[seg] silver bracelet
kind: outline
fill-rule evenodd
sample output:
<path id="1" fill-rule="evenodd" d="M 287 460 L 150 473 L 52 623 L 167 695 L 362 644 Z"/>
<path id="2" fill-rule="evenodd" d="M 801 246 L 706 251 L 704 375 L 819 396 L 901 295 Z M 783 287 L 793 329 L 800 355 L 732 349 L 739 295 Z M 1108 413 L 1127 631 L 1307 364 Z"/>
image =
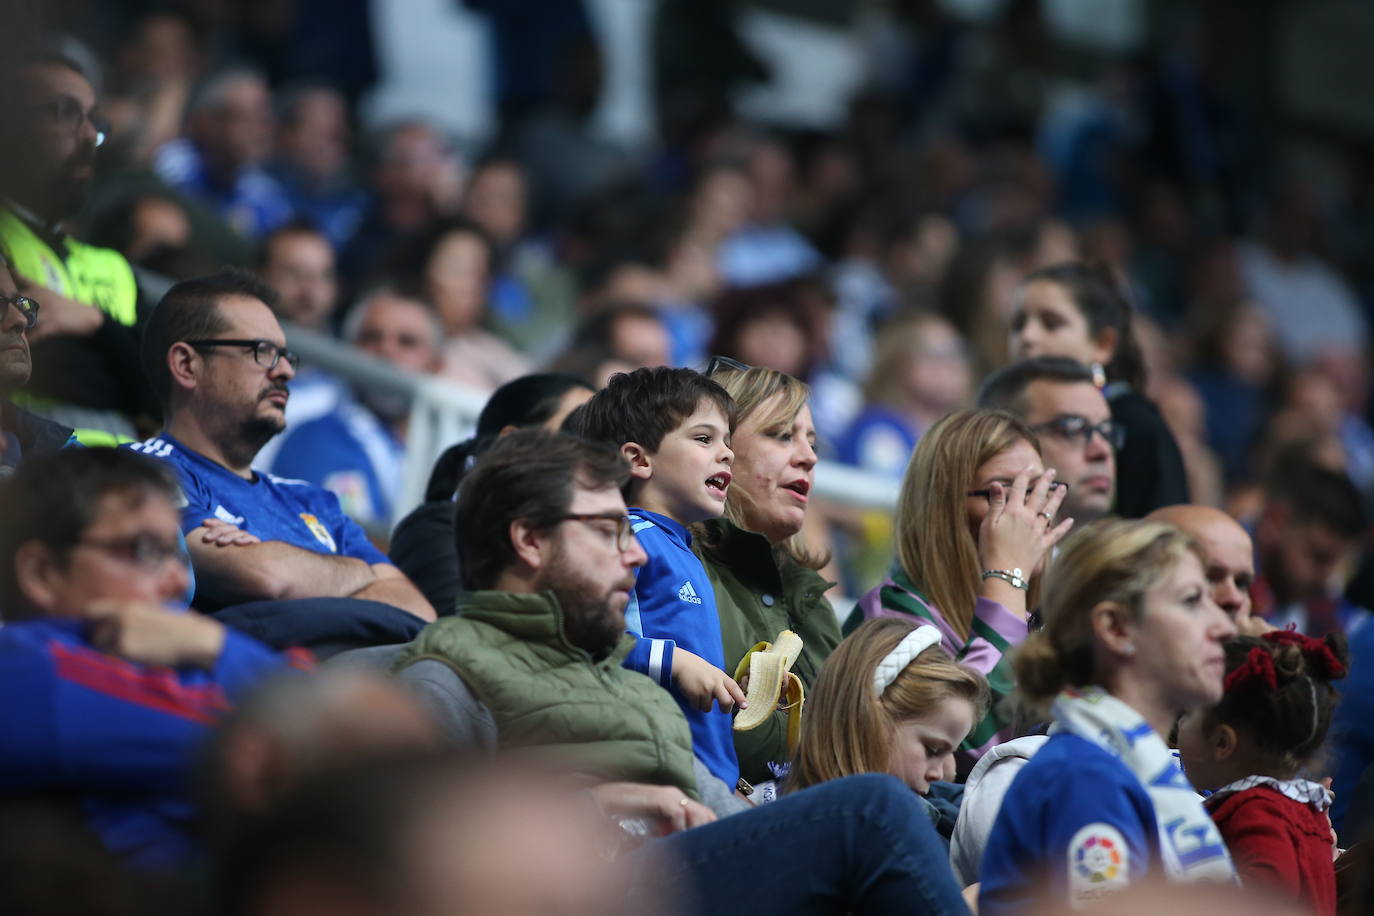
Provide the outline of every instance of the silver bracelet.
<path id="1" fill-rule="evenodd" d="M 1014 568 L 1010 570 L 1001 570 L 991 569 L 982 571 L 982 579 L 995 578 L 1000 579 L 1021 590 L 1028 591 L 1029 583 L 1020 568 Z"/>

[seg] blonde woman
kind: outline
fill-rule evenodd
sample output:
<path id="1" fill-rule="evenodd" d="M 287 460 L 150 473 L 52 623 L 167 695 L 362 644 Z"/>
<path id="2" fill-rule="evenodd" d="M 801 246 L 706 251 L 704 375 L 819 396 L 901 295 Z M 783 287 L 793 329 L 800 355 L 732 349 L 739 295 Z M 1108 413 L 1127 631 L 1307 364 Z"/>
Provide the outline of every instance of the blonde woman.
<path id="1" fill-rule="evenodd" d="M 808 699 L 802 737 L 785 785 L 789 792 L 857 773 L 876 772 L 893 774 L 926 801 L 927 812 L 942 835 L 949 837 L 957 809 L 954 804 L 938 804 L 945 796 L 938 787 L 954 769 L 954 753 L 986 711 L 990 697 L 986 680 L 972 669 L 956 664 L 940 646 L 942 635 L 936 628 L 909 620 L 886 618 L 865 621 L 828 658 Z"/>
<path id="2" fill-rule="evenodd" d="M 841 641 L 837 620 L 825 593 L 830 585 L 817 571 L 827 559 L 807 549 L 802 540 L 817 458 L 814 450 L 815 430 L 808 404 L 809 388 L 797 379 L 777 371 L 717 358 L 708 366 L 707 375 L 726 389 L 736 404 L 739 416 L 731 442 L 734 456 L 724 518 L 699 525 L 693 544 L 715 589 L 727 672 L 732 672 L 749 649 L 760 641 L 772 641 L 783 628 L 801 635 L 805 648 L 793 668 L 809 689 L 827 655 Z M 752 783 L 767 782 L 776 776 L 788 759 L 786 714 L 779 714 L 755 730 L 734 733 L 742 778 Z"/>
<path id="3" fill-rule="evenodd" d="M 981 867 L 980 914 L 1020 913 L 1041 896 L 1057 904 L 1082 905 L 1151 874 L 1175 881 L 1235 881 L 1235 872 L 1221 836 L 1166 745 L 1166 737 L 1181 712 L 1204 709 L 1221 699 L 1226 665 L 1223 641 L 1235 635 L 1234 624 L 1212 601 L 1199 545 L 1192 537 L 1164 523 L 1117 520 L 1092 524 L 1065 545 L 1044 591 L 1044 629 L 1028 638 L 1013 658 L 1019 693 L 1029 707 L 1050 710 L 1055 724 L 1050 738 L 1013 779 L 989 836 Z"/>
<path id="4" fill-rule="evenodd" d="M 861 599 L 844 625 L 847 633 L 865 619 L 890 615 L 932 625 L 942 633 L 942 648 L 951 658 L 983 674 L 989 681 L 993 703 L 962 745 L 957 762 L 964 775 L 988 747 L 1012 737 L 1008 715 L 998 704 L 1013 688 L 1006 654 L 1027 637 L 1029 612 L 1035 607 L 1040 569 L 1056 543 L 1068 532 L 1073 520 L 1055 518 L 1067 490 L 1043 464 L 1035 434 L 1022 420 L 1000 410 L 965 410 L 942 419 L 922 438 L 905 473 L 894 523 L 897 558 L 889 578 Z"/>

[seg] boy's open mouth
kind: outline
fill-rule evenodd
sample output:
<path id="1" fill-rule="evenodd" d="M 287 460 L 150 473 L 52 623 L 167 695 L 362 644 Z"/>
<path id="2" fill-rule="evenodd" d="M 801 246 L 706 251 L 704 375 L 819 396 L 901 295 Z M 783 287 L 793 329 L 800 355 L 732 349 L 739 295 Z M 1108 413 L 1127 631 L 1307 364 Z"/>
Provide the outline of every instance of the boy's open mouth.
<path id="1" fill-rule="evenodd" d="M 706 487 L 710 490 L 717 491 L 723 495 L 727 489 L 731 481 L 732 477 L 730 473 L 722 471 L 716 474 L 706 480 Z"/>

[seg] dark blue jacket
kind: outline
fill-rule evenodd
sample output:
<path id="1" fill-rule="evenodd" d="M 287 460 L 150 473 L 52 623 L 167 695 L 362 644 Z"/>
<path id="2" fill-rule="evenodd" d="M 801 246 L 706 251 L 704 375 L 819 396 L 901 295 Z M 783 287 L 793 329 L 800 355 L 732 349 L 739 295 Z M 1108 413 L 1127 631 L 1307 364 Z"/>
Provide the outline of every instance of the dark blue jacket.
<path id="1" fill-rule="evenodd" d="M 248 690 L 286 666 L 283 657 L 245 636 L 227 630 L 223 652 L 212 671 L 138 665 L 94 650 L 86 641 L 84 622 L 73 620 L 36 620 L 9 623 L 0 629 L 0 791 L 68 794 L 79 799 L 89 824 L 111 850 L 137 867 L 162 869 L 185 862 L 193 848 L 190 829 L 193 813 L 187 785 L 196 750 L 221 716 Z"/>

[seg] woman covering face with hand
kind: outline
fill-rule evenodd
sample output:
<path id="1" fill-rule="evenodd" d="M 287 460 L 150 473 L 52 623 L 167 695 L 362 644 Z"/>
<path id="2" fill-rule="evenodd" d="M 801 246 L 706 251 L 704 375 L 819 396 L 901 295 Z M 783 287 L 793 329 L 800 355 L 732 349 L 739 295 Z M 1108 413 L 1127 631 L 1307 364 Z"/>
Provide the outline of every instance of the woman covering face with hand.
<path id="1" fill-rule="evenodd" d="M 1035 433 L 1020 419 L 999 410 L 966 410 L 949 415 L 930 429 L 918 444 L 905 475 L 894 522 L 897 557 L 888 580 L 862 597 L 845 624 L 848 633 L 866 619 L 885 616 L 910 618 L 936 627 L 942 635 L 941 647 L 951 658 L 988 678 L 993 703 L 962 744 L 957 760 L 963 774 L 988 747 L 1012 737 L 1008 718 L 997 702 L 1013 689 L 1006 654 L 1027 637 L 1029 612 L 1035 607 L 1040 572 L 1054 545 L 1067 533 L 1073 521 L 1056 517 L 1066 490 L 1044 466 Z"/>
<path id="2" fill-rule="evenodd" d="M 1235 874 L 1225 844 L 1164 740 L 1180 712 L 1205 708 L 1221 699 L 1226 662 L 1222 642 L 1236 634 L 1230 619 L 1211 600 L 1200 548 L 1188 534 L 1158 522 L 1106 521 L 1091 525 L 1064 546 L 1043 595 L 1044 629 L 1028 638 L 1013 659 L 1019 694 L 1030 708 L 1050 709 L 1054 722 L 1051 737 L 1015 777 L 1002 803 L 982 859 L 980 914 L 1022 913 L 1037 897 L 1080 906 L 1151 874 L 1175 881 L 1234 881 Z"/>
<path id="3" fill-rule="evenodd" d="M 731 442 L 734 458 L 724 518 L 704 522 L 693 542 L 714 587 L 721 627 L 727 672 L 733 672 L 748 650 L 761 641 L 773 641 L 782 630 L 791 629 L 803 639 L 803 650 L 792 669 L 809 689 L 827 655 L 841 641 L 836 616 L 825 594 L 830 585 L 817 571 L 826 561 L 806 549 L 801 534 L 809 506 L 817 458 L 814 447 L 816 433 L 808 404 L 809 388 L 797 379 L 774 370 L 715 360 L 706 373 L 735 400 L 739 415 Z M 773 779 L 788 758 L 786 712 L 780 712 L 756 729 L 734 733 L 742 777 L 753 784 Z"/>

